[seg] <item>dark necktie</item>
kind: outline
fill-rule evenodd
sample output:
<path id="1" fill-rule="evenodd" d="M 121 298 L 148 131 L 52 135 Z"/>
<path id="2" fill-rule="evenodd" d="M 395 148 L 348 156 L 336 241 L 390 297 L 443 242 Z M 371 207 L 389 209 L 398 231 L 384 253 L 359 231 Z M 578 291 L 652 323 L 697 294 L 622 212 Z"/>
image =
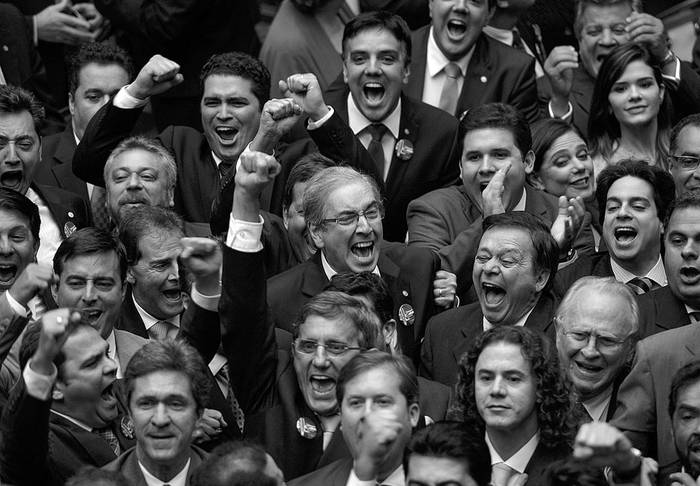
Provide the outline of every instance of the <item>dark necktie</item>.
<path id="1" fill-rule="evenodd" d="M 384 124 L 379 123 L 375 123 L 368 126 L 366 129 L 371 135 L 371 140 L 368 147 L 368 151 L 375 163 L 380 177 L 384 179 L 385 160 L 384 151 L 382 144 L 382 140 L 388 129 Z"/>
<path id="2" fill-rule="evenodd" d="M 108 212 L 106 208 L 106 196 L 105 189 L 98 186 L 94 186 L 91 195 L 90 202 L 94 226 L 99 229 L 106 231 L 110 231 L 110 220 Z"/>
<path id="3" fill-rule="evenodd" d="M 233 166 L 233 163 L 229 161 L 223 161 L 223 160 L 219 163 L 218 168 L 218 169 L 220 176 L 220 178 L 223 180 L 225 176 Z"/>
<path id="4" fill-rule="evenodd" d="M 513 28 L 512 32 L 513 36 L 512 48 L 513 47 L 525 53 L 527 53 L 524 43 L 520 34 L 518 30 Z"/>
<path id="5" fill-rule="evenodd" d="M 638 295 L 643 294 L 660 287 L 660 286 L 653 281 L 649 278 L 645 277 L 635 277 L 625 284 L 634 291 Z"/>
<path id="6" fill-rule="evenodd" d="M 217 374 L 217 379 L 221 378 L 226 381 L 227 392 L 226 397 L 232 409 L 237 425 L 241 432 L 244 432 L 245 419 L 245 415 L 236 398 L 230 383 L 230 374 L 228 362 L 222 366 L 222 367 Z"/>
<path id="7" fill-rule="evenodd" d="M 121 450 L 119 442 L 117 437 L 115 433 L 108 427 L 92 430 L 96 433 L 106 441 L 117 457 L 121 454 Z"/>
<path id="8" fill-rule="evenodd" d="M 441 94 L 438 107 L 443 110 L 453 115 L 455 114 L 459 97 L 459 86 L 458 82 L 462 75 L 461 69 L 456 63 L 450 62 L 443 69 L 446 75 Z"/>

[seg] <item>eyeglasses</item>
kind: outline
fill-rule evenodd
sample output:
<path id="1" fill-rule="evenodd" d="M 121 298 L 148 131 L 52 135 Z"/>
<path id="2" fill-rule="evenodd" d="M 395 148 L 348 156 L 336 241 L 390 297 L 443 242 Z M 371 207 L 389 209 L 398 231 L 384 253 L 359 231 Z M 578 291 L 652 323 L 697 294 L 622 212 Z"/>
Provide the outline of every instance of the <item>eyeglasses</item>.
<path id="1" fill-rule="evenodd" d="M 315 354 L 319 346 L 320 347 L 324 348 L 327 354 L 331 356 L 341 356 L 352 350 L 362 350 L 363 348 L 356 346 L 350 346 L 346 344 L 337 342 L 332 342 L 323 344 L 313 340 L 303 339 L 297 338 L 294 342 L 294 349 L 299 353 L 308 355 Z"/>
<path id="2" fill-rule="evenodd" d="M 570 341 L 578 346 L 584 347 L 588 345 L 592 337 L 595 339 L 594 347 L 600 351 L 603 352 L 609 351 L 610 352 L 618 350 L 624 345 L 628 338 L 622 339 L 611 337 L 598 335 L 590 332 L 578 331 L 562 331 L 562 334 L 567 337 Z"/>
<path id="3" fill-rule="evenodd" d="M 693 170 L 697 169 L 700 164 L 700 157 L 696 156 L 690 156 L 684 155 L 682 156 L 670 156 L 673 162 L 680 168 L 686 170 Z"/>
<path id="4" fill-rule="evenodd" d="M 362 211 L 345 213 L 335 218 L 322 219 L 320 223 L 335 223 L 341 226 L 355 226 L 358 224 L 360 216 L 364 216 L 368 223 L 376 222 L 382 220 L 384 217 L 384 211 L 382 207 L 378 205 L 374 205 Z"/>

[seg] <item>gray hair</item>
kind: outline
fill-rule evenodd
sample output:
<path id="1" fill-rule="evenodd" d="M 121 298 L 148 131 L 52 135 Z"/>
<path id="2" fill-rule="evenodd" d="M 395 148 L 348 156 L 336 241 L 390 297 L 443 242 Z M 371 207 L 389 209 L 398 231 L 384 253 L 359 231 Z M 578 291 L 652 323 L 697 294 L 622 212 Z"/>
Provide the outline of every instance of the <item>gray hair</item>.
<path id="1" fill-rule="evenodd" d="M 581 34 L 583 27 L 583 20 L 582 18 L 585 11 L 589 6 L 597 6 L 604 7 L 613 6 L 621 4 L 627 4 L 635 12 L 642 12 L 642 0 L 577 0 L 574 24 L 574 33 L 577 39 L 581 39 Z"/>
<path id="2" fill-rule="evenodd" d="M 125 139 L 119 143 L 115 149 L 111 152 L 103 170 L 103 176 L 105 183 L 108 181 L 108 175 L 115 159 L 127 151 L 137 149 L 143 150 L 154 155 L 162 161 L 164 165 L 168 187 L 172 190 L 175 186 L 177 179 L 177 167 L 173 156 L 161 143 L 154 139 L 141 136 L 134 136 Z"/>

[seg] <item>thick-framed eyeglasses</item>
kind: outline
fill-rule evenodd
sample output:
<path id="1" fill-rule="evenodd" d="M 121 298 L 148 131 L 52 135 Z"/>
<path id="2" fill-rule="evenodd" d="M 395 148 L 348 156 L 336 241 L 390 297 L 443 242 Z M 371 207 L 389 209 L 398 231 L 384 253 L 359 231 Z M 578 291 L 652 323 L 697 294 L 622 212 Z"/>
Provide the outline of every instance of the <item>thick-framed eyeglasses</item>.
<path id="1" fill-rule="evenodd" d="M 696 156 L 683 155 L 681 156 L 673 156 L 668 156 L 673 162 L 676 165 L 681 169 L 686 170 L 693 170 L 697 169 L 700 164 L 700 157 Z"/>
<path id="2" fill-rule="evenodd" d="M 602 352 L 612 352 L 620 350 L 624 345 L 628 338 L 623 339 L 607 336 L 601 336 L 589 331 L 577 331 L 561 331 L 562 333 L 570 342 L 578 347 L 584 347 L 588 345 L 591 339 L 594 339 L 594 347 Z"/>
<path id="3" fill-rule="evenodd" d="M 329 218 L 320 220 L 323 224 L 330 223 L 334 223 L 343 226 L 348 227 L 357 225 L 361 216 L 364 216 L 368 223 L 378 222 L 384 218 L 384 209 L 379 205 L 373 205 L 363 211 L 344 213 L 335 218 Z"/>
<path id="4" fill-rule="evenodd" d="M 337 357 L 343 355 L 352 350 L 361 350 L 364 348 L 357 346 L 351 346 L 347 344 L 338 342 L 320 343 L 314 340 L 311 340 L 298 338 L 293 341 L 294 348 L 298 353 L 310 355 L 316 353 L 318 347 L 323 347 L 328 355 Z"/>

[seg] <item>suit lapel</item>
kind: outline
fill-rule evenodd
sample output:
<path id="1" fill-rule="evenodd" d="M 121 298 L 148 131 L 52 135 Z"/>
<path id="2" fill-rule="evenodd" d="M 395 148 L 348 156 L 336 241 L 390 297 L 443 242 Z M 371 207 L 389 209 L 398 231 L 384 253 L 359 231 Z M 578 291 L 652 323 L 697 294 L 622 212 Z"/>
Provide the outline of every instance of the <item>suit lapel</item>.
<path id="1" fill-rule="evenodd" d="M 72 163 L 64 163 L 59 165 L 54 166 L 51 170 L 54 174 L 55 179 L 59 182 L 61 188 L 68 190 L 77 194 L 86 201 L 90 200 L 86 184 L 75 177 L 72 172 Z"/>
<path id="2" fill-rule="evenodd" d="M 402 97 L 401 102 L 401 111 L 399 132 L 394 147 L 399 140 L 405 139 L 410 141 L 414 148 L 417 142 L 417 138 L 420 122 L 415 115 L 414 106 L 412 101 L 406 97 Z M 401 191 L 405 174 L 409 167 L 412 159 L 402 160 L 396 155 L 395 150 L 392 150 L 392 156 L 386 183 L 387 198 L 390 199 Z"/>
<path id="3" fill-rule="evenodd" d="M 547 199 L 545 194 L 532 188 L 527 184 L 525 185 L 526 197 L 526 202 L 525 211 L 535 215 L 541 218 L 550 225 L 554 222 L 553 218 L 556 218 L 557 207 L 552 207 Z"/>
<path id="4" fill-rule="evenodd" d="M 412 48 L 413 52 L 410 66 L 411 72 L 409 79 L 404 91 L 409 96 L 418 100 L 422 100 L 422 95 L 424 87 L 425 74 L 427 59 L 427 50 L 428 38 L 430 31 L 430 26 L 425 26 L 415 32 L 412 38 Z"/>
<path id="5" fill-rule="evenodd" d="M 532 312 L 526 321 L 525 326 L 531 329 L 545 333 L 551 324 L 552 320 L 554 304 L 554 300 L 549 291 L 548 293 L 541 295 Z"/>
<path id="6" fill-rule="evenodd" d="M 86 430 L 54 413 L 50 413 L 50 421 L 54 426 L 58 427 L 66 434 L 71 435 L 77 447 L 78 443 L 82 449 L 85 456 L 90 457 L 93 464 L 103 465 L 117 458 L 107 442 L 95 433 Z"/>
<path id="7" fill-rule="evenodd" d="M 488 53 L 488 40 L 482 32 L 477 40 L 472 57 L 469 62 L 463 84 L 458 103 L 458 110 L 468 111 L 474 106 L 479 104 L 486 98 L 485 94 L 489 81 L 492 70 L 491 64 Z M 464 113 L 459 112 L 455 115 L 459 120 Z"/>
<path id="8" fill-rule="evenodd" d="M 145 325 L 138 312 L 135 306 L 133 299 L 131 287 L 129 286 L 123 301 L 121 311 L 121 316 L 118 328 L 132 333 L 147 339 L 149 338 Z"/>
<path id="9" fill-rule="evenodd" d="M 456 363 L 459 363 L 462 355 L 470 349 L 476 336 L 480 335 L 483 331 L 483 314 L 477 301 L 474 306 L 473 311 L 469 314 L 464 314 L 459 317 L 466 317 L 465 322 L 465 326 L 461 329 L 461 333 L 466 338 L 457 343 L 452 349 L 452 353 Z"/>
<path id="10" fill-rule="evenodd" d="M 305 265 L 302 276 L 301 287 L 301 291 L 306 297 L 310 298 L 322 292 L 328 282 L 328 279 L 325 274 L 321 259 L 321 251 L 319 251 L 309 259 L 309 264 Z"/>
<path id="11" fill-rule="evenodd" d="M 73 157 L 76 147 L 75 138 L 74 138 L 72 129 L 69 125 L 61 135 L 54 154 L 54 158 L 58 160 L 62 164 L 66 164 L 71 165 Z"/>
<path id="12" fill-rule="evenodd" d="M 675 297 L 668 286 L 654 291 L 655 292 L 660 292 L 654 300 L 656 320 L 657 332 L 682 326 L 690 323 L 690 319 L 682 302 Z"/>

